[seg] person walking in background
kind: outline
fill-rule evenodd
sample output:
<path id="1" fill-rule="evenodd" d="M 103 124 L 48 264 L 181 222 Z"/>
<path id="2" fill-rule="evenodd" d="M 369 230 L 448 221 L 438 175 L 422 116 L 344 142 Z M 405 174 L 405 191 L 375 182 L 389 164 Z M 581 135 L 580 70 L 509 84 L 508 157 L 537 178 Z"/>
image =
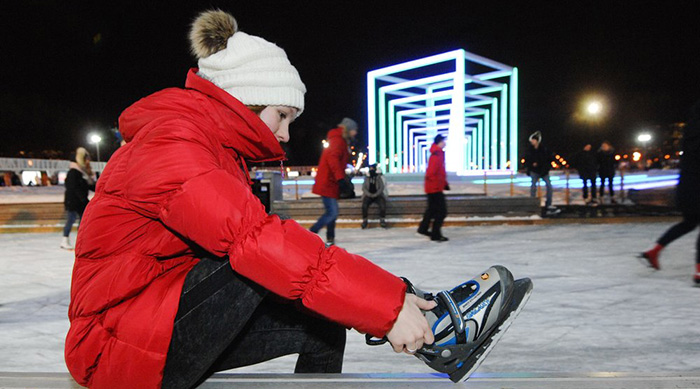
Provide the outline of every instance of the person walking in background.
<path id="1" fill-rule="evenodd" d="M 441 135 L 437 135 L 430 149 L 430 155 L 426 172 L 424 186 L 427 197 L 427 207 L 417 232 L 430 237 L 432 241 L 441 242 L 445 242 L 449 240 L 448 238 L 443 236 L 441 230 L 442 225 L 447 215 L 447 209 L 446 200 L 443 191 L 450 189 L 447 180 L 445 165 L 445 156 L 444 149 L 446 145 L 445 138 Z M 430 227 L 432 221 L 432 231 Z"/>
<path id="2" fill-rule="evenodd" d="M 63 231 L 63 237 L 60 246 L 63 249 L 70 250 L 74 249 L 69 238 L 72 227 L 76 220 L 80 221 L 88 203 L 88 195 L 90 190 L 95 190 L 95 183 L 93 173 L 90 166 L 90 156 L 87 150 L 82 147 L 78 147 L 75 152 L 75 156 L 70 163 L 70 169 L 66 176 L 65 183 L 64 206 L 66 211 L 67 219 Z"/>
<path id="3" fill-rule="evenodd" d="M 690 119 L 685 127 L 682 143 L 683 153 L 680 160 L 680 176 L 677 188 L 677 205 L 683 216 L 683 220 L 670 228 L 659 238 L 656 245 L 651 249 L 641 254 L 646 259 L 649 265 L 655 269 L 660 270 L 659 256 L 664 247 L 686 234 L 692 231 L 700 225 L 700 202 L 696 199 L 700 191 L 700 100 L 691 108 Z M 695 255 L 696 267 L 693 279 L 696 286 L 700 286 L 700 233 L 696 242 L 696 251 Z"/>
<path id="4" fill-rule="evenodd" d="M 527 169 L 527 173 L 531 178 L 531 188 L 530 193 L 531 197 L 537 197 L 537 186 L 541 178 L 546 184 L 546 193 L 545 212 L 549 215 L 553 215 L 559 213 L 559 209 L 552 205 L 553 189 L 549 175 L 554 159 L 553 153 L 546 148 L 542 143 L 542 135 L 540 131 L 537 131 L 529 137 L 530 144 L 525 153 L 525 165 Z"/>
<path id="5" fill-rule="evenodd" d="M 596 188 L 597 170 L 597 160 L 596 155 L 592 150 L 592 144 L 586 144 L 582 150 L 574 156 L 573 160 L 575 168 L 576 168 L 583 183 L 582 193 L 584 202 L 587 204 L 597 204 L 597 192 Z M 591 188 L 591 197 L 588 196 L 588 185 L 589 181 Z"/>
<path id="6" fill-rule="evenodd" d="M 345 169 L 349 161 L 350 156 L 348 145 L 357 134 L 358 126 L 355 120 L 345 117 L 337 127 L 329 131 L 326 138 L 329 146 L 323 150 L 312 190 L 313 194 L 321 195 L 325 212 L 309 230 L 317 234 L 322 228 L 326 227 L 326 245 L 335 245 L 335 226 L 338 215 L 338 200 L 342 186 L 352 185 L 346 179 Z"/>
<path id="7" fill-rule="evenodd" d="M 362 194 L 362 213 L 363 221 L 361 227 L 362 229 L 366 229 L 368 225 L 368 210 L 370 205 L 375 202 L 378 204 L 380 217 L 380 226 L 383 228 L 387 228 L 386 219 L 386 187 L 383 175 L 381 173 L 377 168 L 377 164 L 374 164 L 369 167 L 368 175 L 365 177 L 362 188 L 363 193 Z"/>
<path id="8" fill-rule="evenodd" d="M 614 197 L 613 181 L 616 171 L 616 167 L 617 161 L 615 160 L 614 149 L 609 141 L 603 141 L 597 153 L 598 174 L 601 179 L 600 188 L 600 197 L 601 203 L 604 199 L 604 191 L 607 179 L 611 204 L 617 203 Z"/>

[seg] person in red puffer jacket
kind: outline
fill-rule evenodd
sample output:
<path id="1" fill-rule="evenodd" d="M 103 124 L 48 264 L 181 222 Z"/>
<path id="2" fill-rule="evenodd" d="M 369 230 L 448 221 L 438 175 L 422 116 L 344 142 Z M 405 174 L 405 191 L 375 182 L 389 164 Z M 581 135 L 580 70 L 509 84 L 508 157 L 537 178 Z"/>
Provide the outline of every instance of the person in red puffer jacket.
<path id="1" fill-rule="evenodd" d="M 406 283 L 366 259 L 336 247 L 325 248 L 323 241 L 293 221 L 267 214 L 251 190 L 245 161 L 273 161 L 285 159 L 280 143 L 289 140 L 289 124 L 303 111 L 305 87 L 283 50 L 261 38 L 238 31 L 234 17 L 222 11 L 205 11 L 194 21 L 190 38 L 200 66 L 189 71 L 184 89 L 168 88 L 138 101 L 122 113 L 118 124 L 126 142 L 110 159 L 82 219 L 76 247 L 69 311 L 70 326 L 65 343 L 65 361 L 72 376 L 81 386 L 119 388 L 183 388 L 196 386 L 216 371 L 248 365 L 297 352 L 296 373 L 333 373 L 341 371 L 345 339 L 345 326 L 379 337 L 386 336 L 396 351 L 415 350 L 434 338 L 421 311 L 432 309 L 435 304 L 406 293 Z"/>
<path id="2" fill-rule="evenodd" d="M 358 125 L 353 119 L 344 118 L 337 128 L 330 130 L 327 135 L 328 147 L 324 149 L 319 164 L 315 182 L 312 189 L 312 193 L 320 195 L 325 209 L 324 213 L 309 230 L 317 234 L 321 228 L 326 227 L 326 245 L 331 246 L 335 241 L 335 225 L 338 214 L 338 201 L 342 187 L 352 185 L 346 177 L 345 169 L 349 161 L 348 143 L 357 135 Z M 350 187 L 347 191 L 355 189 Z"/>
<path id="3" fill-rule="evenodd" d="M 446 145 L 445 138 L 441 135 L 437 135 L 430 149 L 430 155 L 425 176 L 425 191 L 427 195 L 428 205 L 418 229 L 418 233 L 430 237 L 432 241 L 441 242 L 449 241 L 442 234 L 441 227 L 447 215 L 447 207 L 445 197 L 443 191 L 450 189 L 447 180 L 445 165 L 445 156 L 444 149 Z M 430 225 L 432 221 L 432 230 L 430 230 Z"/>

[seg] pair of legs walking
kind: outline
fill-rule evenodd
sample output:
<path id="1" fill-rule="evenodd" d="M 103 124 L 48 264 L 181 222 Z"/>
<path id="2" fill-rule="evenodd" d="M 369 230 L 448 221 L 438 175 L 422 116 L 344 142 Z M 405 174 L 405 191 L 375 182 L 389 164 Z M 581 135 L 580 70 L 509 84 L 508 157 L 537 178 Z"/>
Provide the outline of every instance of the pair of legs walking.
<path id="1" fill-rule="evenodd" d="M 66 210 L 66 222 L 64 226 L 63 231 L 62 241 L 60 247 L 64 249 L 70 250 L 74 249 L 70 242 L 69 237 L 71 231 L 74 223 L 77 221 L 80 222 L 82 214 L 76 211 Z"/>
<path id="2" fill-rule="evenodd" d="M 667 245 L 697 228 L 700 224 L 700 215 L 696 214 L 691 214 L 685 213 L 681 222 L 674 225 L 670 228 L 657 240 L 657 244 L 651 249 L 641 254 L 654 269 L 660 269 L 659 257 L 661 252 Z M 700 285 L 700 233 L 696 241 L 696 252 L 695 256 L 696 264 L 696 271 L 693 278 L 695 283 Z"/>
<path id="3" fill-rule="evenodd" d="M 322 201 L 325 209 L 324 213 L 310 229 L 310 231 L 317 234 L 322 228 L 326 227 L 326 235 L 328 243 L 334 243 L 336 221 L 339 213 L 337 198 L 322 197 Z"/>
<path id="4" fill-rule="evenodd" d="M 432 240 L 437 240 L 444 239 L 441 230 L 442 225 L 447 215 L 447 207 L 444 193 L 440 192 L 436 193 L 431 193 L 427 194 L 428 205 L 418 229 L 418 232 L 424 235 L 430 235 Z M 430 227 L 432 221 L 432 231 Z"/>
<path id="5" fill-rule="evenodd" d="M 545 206 L 549 208 L 552 204 L 553 190 L 550 178 L 548 174 L 541 175 L 534 172 L 530 172 L 531 182 L 531 188 L 530 193 L 531 197 L 537 197 L 537 186 L 539 183 L 540 178 L 545 182 L 546 188 L 546 199 Z"/>
<path id="6" fill-rule="evenodd" d="M 215 372 L 254 364 L 295 353 L 299 354 L 294 373 L 341 373 L 347 331 L 341 326 L 298 310 L 292 303 L 271 294 L 260 286 L 234 272 L 227 259 L 220 260 L 204 258 L 188 273 L 183 288 L 164 371 L 162 388 L 191 388 L 201 383 Z"/>

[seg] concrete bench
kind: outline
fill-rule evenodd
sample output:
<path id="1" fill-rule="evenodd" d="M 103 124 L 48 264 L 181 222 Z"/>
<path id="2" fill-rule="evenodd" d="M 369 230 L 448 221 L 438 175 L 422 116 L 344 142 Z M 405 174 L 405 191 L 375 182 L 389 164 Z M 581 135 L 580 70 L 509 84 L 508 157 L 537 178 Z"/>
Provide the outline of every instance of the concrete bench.
<path id="1" fill-rule="evenodd" d="M 499 388 L 539 389 L 554 388 L 599 389 L 615 389 L 632 388 L 641 389 L 700 388 L 700 372 L 656 373 L 605 373 L 476 373 L 466 383 L 455 385 L 441 374 L 383 374 L 379 373 L 361 374 L 296 375 L 292 374 L 216 374 L 199 387 L 204 389 L 225 388 L 262 389 L 272 388 L 281 389 L 310 389 L 331 388 L 336 389 L 363 388 L 367 389 L 378 388 L 455 388 L 464 387 L 472 389 Z M 80 388 L 67 373 L 0 373 L 0 388 Z"/>

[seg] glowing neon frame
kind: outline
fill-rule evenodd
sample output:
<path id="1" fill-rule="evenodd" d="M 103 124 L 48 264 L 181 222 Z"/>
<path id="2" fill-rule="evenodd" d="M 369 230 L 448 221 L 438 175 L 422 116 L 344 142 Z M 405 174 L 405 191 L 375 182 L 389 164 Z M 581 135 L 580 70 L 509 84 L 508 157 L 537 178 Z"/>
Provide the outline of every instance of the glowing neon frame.
<path id="1" fill-rule="evenodd" d="M 446 163 L 448 171 L 462 173 L 472 170 L 517 170 L 518 100 L 518 69 L 468 52 L 462 49 L 447 52 L 367 72 L 368 132 L 368 163 L 377 163 L 385 172 L 394 173 L 424 171 L 427 163 L 427 153 L 433 137 L 439 133 L 447 136 Z"/>

